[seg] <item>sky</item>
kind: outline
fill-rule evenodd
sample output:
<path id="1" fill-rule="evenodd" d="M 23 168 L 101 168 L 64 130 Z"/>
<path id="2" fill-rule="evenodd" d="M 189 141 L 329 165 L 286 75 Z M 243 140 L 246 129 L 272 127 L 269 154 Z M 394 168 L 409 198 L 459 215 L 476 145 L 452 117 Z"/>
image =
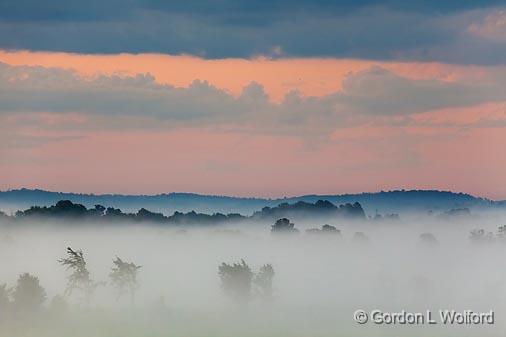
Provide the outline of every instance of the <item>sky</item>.
<path id="1" fill-rule="evenodd" d="M 198 1 L 112 0 L 62 1 L 0 1 L 0 189 L 29 188 L 89 193 L 155 194 L 175 191 L 225 195 L 275 197 L 309 194 L 336 194 L 397 189 L 437 189 L 464 192 L 494 199 L 506 199 L 506 1 L 305 1 L 301 0 L 247 1 L 242 0 Z"/>

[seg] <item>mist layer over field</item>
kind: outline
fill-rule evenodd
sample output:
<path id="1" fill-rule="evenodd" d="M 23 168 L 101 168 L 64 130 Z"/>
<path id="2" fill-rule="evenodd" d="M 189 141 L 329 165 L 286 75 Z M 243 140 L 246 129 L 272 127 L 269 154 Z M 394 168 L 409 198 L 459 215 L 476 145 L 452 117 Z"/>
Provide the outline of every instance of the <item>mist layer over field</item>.
<path id="1" fill-rule="evenodd" d="M 186 229 L 149 225 L 53 224 L 5 224 L 0 227 L 0 282 L 13 288 L 20 274 L 28 272 L 38 277 L 47 294 L 43 309 L 35 314 L 18 313 L 1 317 L 0 336 L 331 336 L 503 336 L 506 329 L 506 271 L 504 263 L 506 240 L 495 236 L 498 226 L 504 224 L 504 217 L 499 214 L 487 214 L 471 219 L 449 222 L 423 220 L 389 223 L 333 223 L 342 234 L 308 234 L 304 230 L 324 223 L 294 223 L 301 233 L 288 235 L 271 235 L 269 225 L 255 223 L 203 228 L 191 227 Z M 430 309 L 437 315 L 439 309 L 482 312 L 495 311 L 495 325 L 398 325 L 356 324 L 352 314 L 358 309 L 370 310 L 379 309 L 385 312 L 425 312 Z M 222 262 L 233 263 L 243 259 L 256 273 L 263 264 L 271 264 L 275 271 L 272 299 L 261 298 L 252 291 L 250 300 L 239 302 L 226 296 L 218 275 L 218 268 Z M 87 304 L 78 292 L 64 298 L 65 304 L 55 305 L 54 296 L 64 294 L 69 273 L 57 260 L 66 256 L 66 247 L 83 250 L 91 277 L 101 283 Z M 109 278 L 113 259 L 117 256 L 141 266 L 138 275 L 139 287 L 135 294 L 135 304 L 126 295 L 118 298 Z M 470 230 L 480 228 L 494 233 L 494 238 L 485 235 L 470 241 Z M 431 232 L 438 242 L 422 242 L 419 235 Z"/>

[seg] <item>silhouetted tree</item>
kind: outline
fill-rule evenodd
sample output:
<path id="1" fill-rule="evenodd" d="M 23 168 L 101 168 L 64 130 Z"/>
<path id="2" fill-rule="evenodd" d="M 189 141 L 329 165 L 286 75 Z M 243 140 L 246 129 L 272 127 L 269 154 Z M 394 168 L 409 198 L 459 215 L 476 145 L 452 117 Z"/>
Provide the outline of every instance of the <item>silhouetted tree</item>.
<path id="1" fill-rule="evenodd" d="M 111 207 L 107 207 L 107 208 L 105 211 L 105 215 L 111 217 L 120 217 L 125 215 L 126 214 L 122 213 L 121 209 L 118 208 L 118 209 Z"/>
<path id="2" fill-rule="evenodd" d="M 324 225 L 323 225 L 321 230 L 324 232 L 339 233 L 340 233 L 340 231 L 336 229 L 336 227 L 326 224 Z"/>
<path id="3" fill-rule="evenodd" d="M 81 250 L 75 251 L 69 247 L 67 249 L 67 257 L 57 261 L 62 265 L 65 266 L 67 270 L 71 270 L 72 272 L 68 277 L 68 283 L 65 292 L 65 296 L 69 296 L 76 290 L 81 290 L 87 303 L 88 303 L 96 288 L 99 284 L 91 279 L 89 270 L 87 268 L 83 252 Z"/>
<path id="4" fill-rule="evenodd" d="M 271 226 L 271 233 L 274 234 L 279 234 L 283 233 L 284 234 L 291 233 L 291 234 L 300 232 L 297 230 L 299 229 L 294 228 L 294 224 L 290 222 L 290 220 L 286 218 L 281 218 L 276 221 L 274 225 Z"/>
<path id="5" fill-rule="evenodd" d="M 221 213 L 215 213 L 211 215 L 208 214 L 198 213 L 193 210 L 187 213 L 183 213 L 178 211 L 174 212 L 171 216 L 164 218 L 168 223 L 181 225 L 182 224 L 191 225 L 195 224 L 202 225 L 211 225 L 226 222 L 232 222 L 230 221 L 238 222 L 246 219 L 246 217 L 236 213 L 231 213 L 226 215 Z"/>
<path id="6" fill-rule="evenodd" d="M 80 221 L 86 220 L 97 219 L 103 215 L 103 211 L 102 206 L 98 205 L 93 209 L 88 210 L 84 205 L 73 202 L 69 200 L 60 200 L 54 205 L 47 207 L 33 206 L 26 210 L 16 212 L 16 218 L 35 218 L 46 219 L 50 218 L 57 219 L 63 219 L 82 220 Z"/>
<path id="7" fill-rule="evenodd" d="M 419 240 L 420 244 L 421 244 L 427 247 L 433 247 L 438 245 L 438 242 L 435 236 L 431 233 L 422 233 L 420 236 Z"/>
<path id="8" fill-rule="evenodd" d="M 315 228 L 308 229 L 306 230 L 306 234 L 315 235 L 313 234 L 320 235 L 325 234 L 325 235 L 329 234 L 336 235 L 340 235 L 341 233 L 341 231 L 337 229 L 336 228 L 336 227 L 326 224 L 324 225 L 323 225 L 321 229 Z"/>
<path id="9" fill-rule="evenodd" d="M 1 211 L 0 212 L 0 220 L 7 219 L 10 217 L 5 213 Z"/>
<path id="10" fill-rule="evenodd" d="M 113 285 L 118 291 L 117 298 L 118 300 L 124 293 L 129 293 L 132 305 L 134 302 L 135 292 L 138 287 L 137 275 L 139 270 L 142 266 L 138 266 L 131 262 L 124 262 L 121 258 L 117 257 L 113 262 L 114 266 L 111 268 L 111 272 L 109 276 Z"/>
<path id="11" fill-rule="evenodd" d="M 471 242 L 476 243 L 486 243 L 490 242 L 494 240 L 494 234 L 491 232 L 486 233 L 484 229 L 475 229 L 470 232 L 470 234 L 469 238 Z"/>
<path id="12" fill-rule="evenodd" d="M 321 234 L 321 230 L 318 228 L 309 228 L 311 229 L 306 229 L 306 234 L 311 235 L 317 235 Z"/>
<path id="13" fill-rule="evenodd" d="M 231 298 L 239 302 L 247 302 L 250 297 L 252 281 L 254 275 L 250 267 L 246 264 L 244 260 L 241 260 L 241 262 L 232 264 L 222 263 L 219 267 L 218 273 L 221 280 L 221 285 L 225 294 Z"/>
<path id="14" fill-rule="evenodd" d="M 137 213 L 135 216 L 135 220 L 140 222 L 144 221 L 149 222 L 157 222 L 162 223 L 160 222 L 165 222 L 169 219 L 161 213 L 158 213 L 152 212 L 144 208 L 141 208 Z"/>
<path id="15" fill-rule="evenodd" d="M 103 206 L 99 204 L 96 204 L 93 209 L 88 210 L 88 212 L 90 215 L 91 216 L 96 216 L 100 217 L 104 215 L 105 213 L 106 208 Z"/>
<path id="16" fill-rule="evenodd" d="M 271 300 L 273 296 L 273 288 L 272 286 L 275 273 L 273 268 L 271 264 L 264 264 L 259 270 L 254 279 L 254 283 L 257 287 L 259 295 L 263 298 L 267 300 Z"/>
<path id="17" fill-rule="evenodd" d="M 0 316 L 8 310 L 10 306 L 10 297 L 12 292 L 10 288 L 8 288 L 6 284 L 1 284 L 0 287 Z M 2 317 L 0 317 L 1 321 Z"/>
<path id="18" fill-rule="evenodd" d="M 466 217 L 470 215 L 471 213 L 470 209 L 468 208 L 453 208 L 447 211 L 442 214 L 445 217 Z"/>
<path id="19" fill-rule="evenodd" d="M 364 243 L 369 242 L 369 238 L 365 233 L 361 232 L 356 232 L 353 237 L 352 240 L 352 242 L 357 243 Z"/>
<path id="20" fill-rule="evenodd" d="M 13 303 L 16 309 L 21 310 L 26 312 L 30 312 L 37 311 L 41 307 L 44 302 L 46 298 L 46 293 L 43 287 L 40 285 L 38 277 L 32 275 L 28 273 L 24 273 L 19 276 L 16 286 L 13 292 Z"/>
<path id="21" fill-rule="evenodd" d="M 349 203 L 337 206 L 327 200 L 319 200 L 315 203 L 301 201 L 291 204 L 284 202 L 275 207 L 264 207 L 259 211 L 255 212 L 252 216 L 253 219 L 260 219 L 264 220 L 269 219 L 290 218 L 294 218 L 298 219 L 302 218 L 327 217 L 335 217 L 353 219 L 365 219 L 365 214 L 360 203 L 355 203 L 353 204 Z"/>
<path id="22" fill-rule="evenodd" d="M 504 226 L 499 226 L 498 229 L 497 237 L 502 239 L 506 238 L 506 225 L 502 225 Z"/>
<path id="23" fill-rule="evenodd" d="M 372 220 L 378 222 L 395 222 L 400 220 L 400 216 L 399 215 L 394 213 L 382 215 L 378 213 L 377 209 L 373 218 L 372 216 Z"/>
<path id="24" fill-rule="evenodd" d="M 53 313 L 60 314 L 65 311 L 68 307 L 68 304 L 63 296 L 59 295 L 55 295 L 52 299 L 50 303 L 50 309 Z"/>

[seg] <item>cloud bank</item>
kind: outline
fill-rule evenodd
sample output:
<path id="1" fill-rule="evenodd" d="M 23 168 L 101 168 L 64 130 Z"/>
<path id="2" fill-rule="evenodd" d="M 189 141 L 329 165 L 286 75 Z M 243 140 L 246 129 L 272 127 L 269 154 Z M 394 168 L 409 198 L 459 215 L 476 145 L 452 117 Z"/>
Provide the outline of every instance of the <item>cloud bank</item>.
<path id="1" fill-rule="evenodd" d="M 151 74 L 139 74 L 134 76 L 110 75 L 85 76 L 71 70 L 52 68 L 0 64 L 0 112 L 6 116 L 19 116 L 30 113 L 76 114 L 92 119 L 97 128 L 111 128 L 121 126 L 150 128 L 204 127 L 225 125 L 253 132 L 269 132 L 299 134 L 328 134 L 337 128 L 353 126 L 362 123 L 369 123 L 379 118 L 406 118 L 412 115 L 449 108 L 474 106 L 488 102 L 500 102 L 506 100 L 506 87 L 500 79 L 488 79 L 479 83 L 454 82 L 435 80 L 408 79 L 378 66 L 347 75 L 342 82 L 342 89 L 331 94 L 317 97 L 305 96 L 296 91 L 289 92 L 280 103 L 271 101 L 261 84 L 250 82 L 239 95 L 234 95 L 205 81 L 195 80 L 187 87 L 177 87 L 158 83 Z M 106 123 L 96 123 L 98 117 Z"/>
<path id="2" fill-rule="evenodd" d="M 85 4 L 79 1 L 53 1 L 42 6 L 39 1 L 28 0 L 19 2 L 5 2 L 0 5 L 0 48 L 91 53 L 145 53 L 190 54 L 210 58 L 251 57 L 257 55 L 300 57 L 340 57 L 379 60 L 404 60 L 439 61 L 451 63 L 505 64 L 506 47 L 501 28 L 496 26 L 504 16 L 504 1 L 455 1 L 451 2 L 421 1 L 293 1 L 279 0 L 252 4 L 248 1 L 122 1 L 89 1 Z"/>

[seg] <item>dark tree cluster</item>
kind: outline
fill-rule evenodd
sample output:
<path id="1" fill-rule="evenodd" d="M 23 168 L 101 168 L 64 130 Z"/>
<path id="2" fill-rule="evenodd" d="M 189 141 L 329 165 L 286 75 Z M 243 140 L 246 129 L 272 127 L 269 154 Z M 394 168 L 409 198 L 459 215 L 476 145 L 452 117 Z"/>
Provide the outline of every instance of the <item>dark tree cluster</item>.
<path id="1" fill-rule="evenodd" d="M 143 222 L 159 224 L 184 225 L 212 225 L 230 222 L 238 222 L 246 220 L 254 220 L 271 221 L 275 219 L 291 217 L 331 217 L 351 219 L 366 219 L 364 211 L 359 203 L 349 203 L 337 206 L 328 201 L 318 200 L 315 204 L 300 201 L 293 204 L 283 203 L 276 207 L 266 207 L 249 217 L 237 213 L 221 214 L 223 213 L 205 214 L 192 211 L 185 213 L 176 211 L 169 216 L 142 208 L 136 213 L 124 213 L 118 208 L 96 205 L 92 208 L 88 209 L 83 205 L 66 200 L 62 200 L 51 206 L 33 206 L 26 210 L 17 212 L 11 220 L 47 220 L 51 221 L 58 220 L 70 220 L 120 222 Z"/>
<path id="2" fill-rule="evenodd" d="M 181 225 L 185 224 L 192 225 L 209 225 L 234 221 L 241 221 L 247 218 L 237 213 L 224 214 L 220 213 L 215 213 L 211 215 L 207 214 L 199 213 L 193 211 L 186 213 L 178 212 L 176 211 L 173 215 L 169 217 L 169 222 L 173 224 Z"/>
<path id="3" fill-rule="evenodd" d="M 366 219 L 365 213 L 362 207 L 359 203 L 348 203 L 337 206 L 330 202 L 325 200 L 318 200 L 315 204 L 302 201 L 299 201 L 293 204 L 286 203 L 282 203 L 276 207 L 265 207 L 260 211 L 253 214 L 253 219 L 267 219 L 271 220 L 279 218 L 304 218 L 327 217 L 331 217 L 351 219 Z"/>
<path id="4" fill-rule="evenodd" d="M 76 218 L 83 218 L 89 216 L 94 215 L 94 209 L 89 211 L 86 207 L 80 204 L 75 204 L 68 200 L 61 200 L 54 205 L 49 207 L 43 206 L 44 207 L 37 206 L 33 206 L 28 209 L 24 211 L 20 211 L 16 212 L 16 217 L 53 217 Z"/>
<path id="5" fill-rule="evenodd" d="M 281 218 L 276 221 L 274 225 L 271 226 L 271 234 L 277 236 L 282 237 L 283 235 L 290 236 L 290 234 L 298 234 L 299 232 L 295 225 L 289 219 L 285 218 Z M 306 235 L 310 237 L 333 238 L 341 238 L 341 231 L 335 227 L 331 225 L 326 224 L 319 228 L 310 228 L 305 231 Z M 365 243 L 369 242 L 369 237 L 365 233 L 361 232 L 355 232 L 352 238 L 352 243 Z"/>
<path id="6" fill-rule="evenodd" d="M 110 207 L 105 207 L 101 205 L 96 205 L 92 208 L 88 209 L 83 205 L 74 203 L 68 200 L 62 200 L 52 206 L 48 207 L 33 206 L 26 210 L 17 212 L 14 218 L 19 220 L 28 219 L 34 219 L 41 220 L 45 219 L 52 220 L 60 220 L 77 219 L 87 221 L 96 221 L 121 222 L 127 221 L 132 222 L 147 222 L 151 223 L 180 225 L 185 224 L 192 225 L 197 224 L 208 225 L 222 223 L 230 221 L 240 221 L 245 219 L 246 217 L 236 213 L 227 214 L 217 213 L 211 215 L 199 213 L 192 211 L 187 213 L 177 212 L 170 216 L 165 216 L 164 214 L 150 211 L 142 207 L 137 213 L 123 213 L 121 209 Z"/>
<path id="7" fill-rule="evenodd" d="M 276 221 L 274 225 L 271 226 L 271 233 L 274 234 L 295 234 L 299 233 L 299 230 L 294 227 L 294 223 L 291 223 L 289 219 L 287 218 L 281 218 Z"/>
<path id="8" fill-rule="evenodd" d="M 336 227 L 326 224 L 321 227 L 321 229 L 317 228 L 313 228 L 309 229 L 306 230 L 306 234 L 313 235 L 324 235 L 331 234 L 339 236 L 341 235 L 341 231 L 336 228 Z"/>
<path id="9" fill-rule="evenodd" d="M 399 215 L 394 213 L 382 215 L 383 214 L 376 213 L 372 219 L 373 221 L 380 222 L 395 222 L 400 221 L 400 217 Z"/>
<path id="10" fill-rule="evenodd" d="M 453 208 L 440 214 L 439 216 L 441 219 L 445 219 L 464 218 L 469 217 L 471 214 L 470 208 Z"/>

